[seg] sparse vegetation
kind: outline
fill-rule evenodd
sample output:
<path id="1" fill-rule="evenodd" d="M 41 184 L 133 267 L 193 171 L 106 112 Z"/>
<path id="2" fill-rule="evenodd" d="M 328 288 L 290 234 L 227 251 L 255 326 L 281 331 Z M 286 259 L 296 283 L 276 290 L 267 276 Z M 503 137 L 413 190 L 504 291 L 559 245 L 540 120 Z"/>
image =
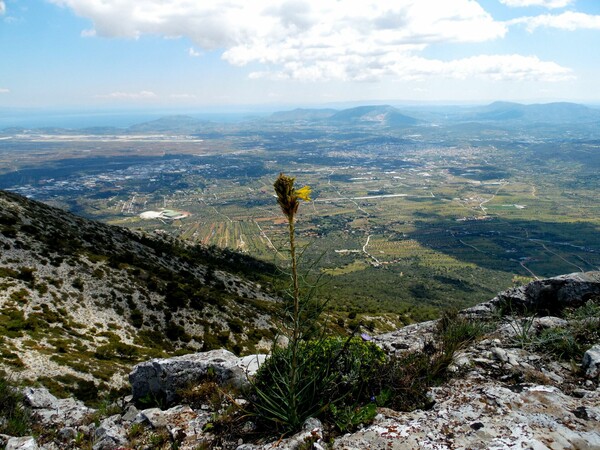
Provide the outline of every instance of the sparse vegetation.
<path id="1" fill-rule="evenodd" d="M 199 245 L 190 245 L 167 236 L 150 236 L 88 221 L 5 192 L 0 192 L 0 222 L 14 228 L 15 236 L 0 235 L 2 242 L 17 252 L 9 258 L 1 257 L 0 284 L 5 293 L 0 314 L 0 332 L 5 340 L 0 350 L 0 366 L 12 370 L 24 370 L 26 377 L 37 368 L 25 364 L 20 355 L 25 351 L 38 353 L 41 359 L 93 376 L 97 386 L 110 381 L 115 374 L 128 372 L 131 365 L 144 359 L 196 351 L 203 343 L 205 349 L 226 347 L 239 353 L 252 351 L 264 336 L 270 336 L 272 301 L 267 298 L 256 300 L 264 295 L 260 288 L 246 279 L 244 273 L 253 273 L 252 278 L 266 282 L 274 272 L 273 266 L 227 250 Z M 78 384 L 65 379 L 47 380 L 55 393 L 87 396 Z M 259 327 L 249 327 L 248 334 L 238 333 L 247 328 L 245 321 L 261 313 L 265 319 Z M 231 327 L 240 335 L 230 339 Z M 18 341 L 26 341 L 26 345 L 12 345 Z M 44 227 L 37 227 L 37 222 L 44 222 Z M 88 322 L 89 314 L 97 318 Z"/>
<path id="2" fill-rule="evenodd" d="M 567 322 L 566 327 L 556 327 L 543 329 L 534 335 L 531 339 L 530 345 L 536 350 L 540 352 L 549 354 L 562 360 L 569 361 L 580 362 L 586 350 L 596 343 L 600 342 L 600 299 L 592 299 L 587 301 L 584 305 L 578 308 L 571 308 L 564 311 L 563 315 Z"/>
<path id="3" fill-rule="evenodd" d="M 17 388 L 10 383 L 10 379 L 4 373 L 0 373 L 0 434 L 5 434 L 13 436 L 23 436 L 29 433 L 31 428 L 31 419 L 29 411 L 23 406 L 23 397 L 19 392 Z"/>

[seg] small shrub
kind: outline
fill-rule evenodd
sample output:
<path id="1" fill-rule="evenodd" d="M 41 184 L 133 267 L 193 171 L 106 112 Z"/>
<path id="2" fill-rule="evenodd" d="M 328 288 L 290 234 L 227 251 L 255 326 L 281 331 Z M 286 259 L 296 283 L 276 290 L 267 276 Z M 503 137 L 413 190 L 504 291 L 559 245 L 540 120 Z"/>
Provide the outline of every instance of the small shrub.
<path id="1" fill-rule="evenodd" d="M 276 349 L 257 374 L 253 387 L 254 405 L 259 418 L 289 431 L 298 428 L 308 417 L 323 415 L 333 404 L 339 413 L 357 404 L 368 402 L 373 394 L 374 380 L 384 366 L 385 358 L 384 352 L 374 344 L 357 339 L 328 338 L 317 342 L 301 343 L 298 348 L 297 358 L 298 370 L 295 390 L 290 390 L 289 368 L 292 363 L 291 353 L 289 347 Z M 287 396 L 295 395 L 297 408 L 291 408 Z"/>
<path id="2" fill-rule="evenodd" d="M 35 289 L 37 290 L 39 294 L 43 296 L 44 295 L 48 292 L 48 287 L 46 283 L 39 283 L 35 285 Z"/>
<path id="3" fill-rule="evenodd" d="M 484 335 L 491 327 L 484 322 L 470 319 L 460 316 L 456 310 L 452 310 L 443 312 L 436 331 L 439 338 L 446 353 L 453 353 L 471 342 Z"/>
<path id="4" fill-rule="evenodd" d="M 185 328 L 173 322 L 169 322 L 165 330 L 165 334 L 169 340 L 174 341 L 179 340 L 183 342 L 188 342 L 191 340 L 191 336 L 185 332 Z"/>
<path id="5" fill-rule="evenodd" d="M 578 308 L 571 308 L 564 311 L 565 318 L 568 319 L 568 325 L 563 328 L 550 328 L 542 330 L 538 335 L 531 339 L 530 345 L 536 350 L 566 361 L 580 361 L 585 351 L 592 345 L 600 340 L 600 303 L 590 299 L 590 301 Z"/>
<path id="6" fill-rule="evenodd" d="M 23 405 L 23 397 L 17 389 L 11 385 L 4 374 L 0 374 L 0 397 L 3 401 L 0 401 L 0 434 L 5 434 L 13 436 L 24 436 L 30 433 L 31 420 L 30 413 Z"/>
<path id="7" fill-rule="evenodd" d="M 82 401 L 87 402 L 97 399 L 99 393 L 98 388 L 93 381 L 86 380 L 82 380 L 78 382 L 76 387 L 73 392 L 74 396 L 78 399 Z"/>
<path id="8" fill-rule="evenodd" d="M 28 301 L 29 291 L 26 289 L 21 289 L 12 293 L 11 292 L 10 299 L 13 301 L 19 303 L 27 303 Z"/>
<path id="9" fill-rule="evenodd" d="M 352 431 L 360 425 L 365 425 L 371 423 L 374 419 L 377 413 L 376 407 L 376 403 L 370 403 L 364 406 L 342 406 L 338 407 L 334 404 L 330 405 L 331 415 L 336 426 L 340 432 L 344 433 Z"/>
<path id="10" fill-rule="evenodd" d="M 136 328 L 141 328 L 143 324 L 144 317 L 142 312 L 138 309 L 136 308 L 131 310 L 130 318 L 132 325 Z"/>
<path id="11" fill-rule="evenodd" d="M 187 404 L 188 404 L 193 408 L 199 408 L 205 404 L 209 404 L 214 412 L 215 411 L 219 410 L 225 397 L 225 393 L 217 382 L 209 375 L 206 380 L 203 381 L 196 385 L 191 386 L 178 392 L 178 396 Z"/>
<path id="12" fill-rule="evenodd" d="M 100 359 L 104 360 L 108 360 L 117 358 L 120 359 L 133 360 L 137 355 L 138 350 L 136 347 L 120 342 L 109 342 L 111 343 L 101 346 L 96 349 L 95 356 Z"/>
<path id="13" fill-rule="evenodd" d="M 35 276 L 34 274 L 35 270 L 34 268 L 26 267 L 20 267 L 19 269 L 19 273 L 17 277 L 19 279 L 28 283 L 32 284 L 35 280 Z"/>
<path id="14" fill-rule="evenodd" d="M 472 320 L 459 316 L 455 310 L 443 313 L 436 330 L 433 341 L 426 343 L 422 351 L 409 352 L 399 356 L 391 357 L 381 372 L 378 388 L 380 393 L 384 394 L 381 401 L 398 411 L 411 411 L 418 408 L 425 409 L 431 407 L 431 402 L 427 395 L 429 388 L 445 381 L 449 376 L 447 369 L 454 359 L 454 353 L 484 334 L 489 329 L 486 323 Z"/>
<path id="15" fill-rule="evenodd" d="M 231 318 L 228 322 L 229 327 L 232 332 L 235 333 L 242 333 L 244 328 L 244 322 L 240 319 L 236 317 L 235 318 Z"/>
<path id="16" fill-rule="evenodd" d="M 81 277 L 77 277 L 71 283 L 73 287 L 81 291 L 85 290 L 84 289 L 84 282 Z"/>
<path id="17" fill-rule="evenodd" d="M 16 270 L 5 267 L 0 267 L 0 278 L 16 278 L 18 277 L 18 273 Z"/>
<path id="18" fill-rule="evenodd" d="M 127 438 L 131 440 L 139 437 L 143 434 L 145 430 L 145 426 L 143 424 L 139 423 L 133 423 L 127 432 Z"/>

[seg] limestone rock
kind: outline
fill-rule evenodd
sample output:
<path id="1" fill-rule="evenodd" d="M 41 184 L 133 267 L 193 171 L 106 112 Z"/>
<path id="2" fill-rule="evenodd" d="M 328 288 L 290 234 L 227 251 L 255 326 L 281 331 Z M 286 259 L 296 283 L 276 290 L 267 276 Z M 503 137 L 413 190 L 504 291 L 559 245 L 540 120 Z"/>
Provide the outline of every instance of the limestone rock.
<path id="1" fill-rule="evenodd" d="M 166 428 L 174 439 L 180 442 L 180 448 L 196 448 L 198 441 L 201 440 L 204 426 L 208 423 L 211 417 L 211 413 L 195 411 L 188 406 L 183 406 L 179 405 L 164 411 L 157 408 L 152 408 L 141 411 L 139 415 L 141 419 L 155 429 Z"/>
<path id="2" fill-rule="evenodd" d="M 12 437 L 8 439 L 6 446 L 6 450 L 39 450 L 40 447 L 37 444 L 34 438 L 30 436 L 25 437 Z"/>
<path id="3" fill-rule="evenodd" d="M 232 384 L 240 389 L 248 385 L 246 370 L 252 363 L 252 359 L 245 358 L 248 365 L 244 367 L 239 358 L 227 350 L 220 349 L 199 353 L 186 355 L 165 359 L 154 359 L 150 361 L 141 363 L 135 366 L 129 376 L 129 380 L 132 387 L 133 400 L 136 400 L 148 396 L 158 399 L 164 399 L 169 406 L 178 399 L 178 391 L 187 388 L 192 384 L 197 383 L 206 377 L 210 370 L 221 384 Z"/>
<path id="4" fill-rule="evenodd" d="M 93 413 L 93 409 L 87 407 L 81 402 L 72 398 L 59 399 L 54 396 L 45 388 L 32 388 L 28 387 L 23 390 L 25 401 L 32 409 L 34 415 L 42 424 L 47 425 L 77 426 L 87 416 Z"/>
<path id="5" fill-rule="evenodd" d="M 512 308 L 516 311 L 543 311 L 550 314 L 558 312 L 567 307 L 576 307 L 581 305 L 591 298 L 600 296 L 600 271 L 595 272 L 575 273 L 531 282 L 526 285 L 511 289 L 501 293 L 489 302 L 496 308 Z"/>
<path id="6" fill-rule="evenodd" d="M 264 354 L 256 354 L 254 355 L 250 355 L 240 358 L 239 365 L 246 373 L 249 377 L 255 375 L 261 365 L 264 363 L 268 356 Z"/>
<path id="7" fill-rule="evenodd" d="M 532 324 L 534 328 L 538 331 L 555 328 L 564 328 L 568 325 L 568 321 L 564 319 L 558 317 L 550 316 L 545 316 L 543 317 L 537 317 L 533 319 Z"/>
<path id="8" fill-rule="evenodd" d="M 238 446 L 235 450 L 295 450 L 307 448 L 307 442 L 313 442 L 311 449 L 324 449 L 326 446 L 322 439 L 323 435 L 322 423 L 317 419 L 313 418 L 308 418 L 303 425 L 302 431 L 286 439 L 280 440 L 275 443 L 265 444 L 266 445 L 243 444 Z M 366 449 L 370 447 L 362 447 Z"/>
<path id="9" fill-rule="evenodd" d="M 65 442 L 76 438 L 77 434 L 77 430 L 75 428 L 71 427 L 64 427 L 58 431 L 57 436 L 61 441 Z"/>
<path id="10" fill-rule="evenodd" d="M 449 449 L 454 448 L 485 449 L 524 448 L 547 449 L 600 449 L 600 423 L 593 421 L 587 411 L 600 411 L 598 401 L 593 401 L 582 407 L 577 400 L 562 393 L 559 389 L 547 386 L 531 385 L 515 391 L 486 380 L 472 374 L 465 379 L 456 380 L 434 391 L 436 405 L 429 411 L 418 410 L 410 413 L 400 413 L 382 408 L 374 423 L 368 427 L 355 433 L 346 435 L 336 440 L 333 445 L 335 450 L 390 449 L 400 450 L 411 448 Z"/>
<path id="11" fill-rule="evenodd" d="M 139 412 L 137 408 L 133 405 L 129 405 L 125 413 L 123 414 L 122 419 L 124 421 L 131 422 L 135 419 Z"/>
<path id="12" fill-rule="evenodd" d="M 50 393 L 46 388 L 36 388 L 27 387 L 23 391 L 26 401 L 32 408 L 36 409 L 47 408 L 51 408 L 55 405 L 58 400 L 55 396 Z"/>
<path id="13" fill-rule="evenodd" d="M 585 352 L 583 359 L 582 366 L 586 377 L 591 379 L 596 378 L 600 375 L 600 346 L 598 343 Z"/>
<path id="14" fill-rule="evenodd" d="M 121 423 L 121 417 L 118 415 L 113 415 L 103 420 L 95 431 L 95 442 L 93 446 L 93 450 L 113 450 L 126 444 L 127 442 L 126 432 Z"/>

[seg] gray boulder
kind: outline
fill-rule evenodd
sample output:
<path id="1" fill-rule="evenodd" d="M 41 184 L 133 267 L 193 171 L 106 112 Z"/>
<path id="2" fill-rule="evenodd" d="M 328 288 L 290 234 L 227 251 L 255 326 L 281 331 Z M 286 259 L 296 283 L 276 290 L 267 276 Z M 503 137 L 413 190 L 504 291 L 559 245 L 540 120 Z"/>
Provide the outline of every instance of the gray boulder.
<path id="1" fill-rule="evenodd" d="M 600 296 L 600 271 L 595 272 L 575 273 L 531 282 L 526 285 L 504 291 L 489 302 L 493 305 L 500 308 L 512 308 L 515 312 L 528 311 L 544 312 L 551 315 L 561 311 L 566 307 L 579 307 L 589 299 Z"/>
<path id="2" fill-rule="evenodd" d="M 242 444 L 236 447 L 236 450 L 296 450 L 308 448 L 316 450 L 323 450 L 327 445 L 323 440 L 323 426 L 319 420 L 315 418 L 310 418 L 305 421 L 300 432 L 285 439 L 279 439 L 277 442 L 265 444 Z"/>
<path id="3" fill-rule="evenodd" d="M 6 446 L 6 450 L 38 450 L 39 448 L 34 438 L 30 436 L 25 437 L 12 437 L 8 439 Z"/>
<path id="4" fill-rule="evenodd" d="M 583 358 L 582 367 L 586 377 L 591 379 L 596 378 L 600 375 L 600 345 L 598 344 L 592 347 L 586 351 Z"/>
<path id="5" fill-rule="evenodd" d="M 75 426 L 81 423 L 83 419 L 96 411 L 87 407 L 82 402 L 72 398 L 58 399 L 45 388 L 34 388 L 28 387 L 23 390 L 23 394 L 25 398 L 25 403 L 30 406 L 35 417 L 44 425 L 50 425 Z"/>
<path id="6" fill-rule="evenodd" d="M 461 311 L 461 315 L 468 317 L 483 319 L 493 317 L 498 310 L 508 313 L 518 314 L 525 311 L 541 313 L 541 315 L 555 315 L 567 307 L 579 307 L 590 299 L 600 297 L 600 270 L 590 272 L 579 272 L 531 282 L 525 285 L 509 289 L 499 294 L 491 300 Z"/>
<path id="7" fill-rule="evenodd" d="M 167 406 L 172 404 L 179 399 L 178 392 L 205 379 L 209 375 L 214 376 L 219 383 L 232 385 L 238 388 L 244 388 L 248 385 L 247 373 L 239 358 L 227 350 L 220 349 L 207 352 L 186 355 L 165 359 L 155 359 L 141 363 L 135 366 L 129 376 L 134 401 L 146 397 L 166 402 Z"/>
<path id="8" fill-rule="evenodd" d="M 93 446 L 93 450 L 113 450 L 122 446 L 127 443 L 126 431 L 121 424 L 121 417 L 118 415 L 113 415 L 103 420 L 95 432 L 95 442 Z"/>

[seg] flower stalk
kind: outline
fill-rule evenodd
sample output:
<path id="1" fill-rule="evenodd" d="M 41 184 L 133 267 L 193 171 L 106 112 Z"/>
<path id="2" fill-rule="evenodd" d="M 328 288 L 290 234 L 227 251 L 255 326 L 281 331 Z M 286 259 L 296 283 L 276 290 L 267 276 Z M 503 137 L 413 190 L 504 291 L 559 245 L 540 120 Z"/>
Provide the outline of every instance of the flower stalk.
<path id="1" fill-rule="evenodd" d="M 292 316 L 292 332 L 289 344 L 291 348 L 291 361 L 289 377 L 290 383 L 290 392 L 295 394 L 298 380 L 298 347 L 301 339 L 300 306 L 300 293 L 298 275 L 295 236 L 295 217 L 301 200 L 306 201 L 310 201 L 310 195 L 311 189 L 307 186 L 297 190 L 294 187 L 295 178 L 280 174 L 274 184 L 274 188 L 277 196 L 278 203 L 288 222 L 288 227 L 291 265 L 291 274 L 293 287 L 292 298 L 293 305 Z M 291 411 L 296 411 L 296 397 L 292 395 L 290 407 Z"/>

